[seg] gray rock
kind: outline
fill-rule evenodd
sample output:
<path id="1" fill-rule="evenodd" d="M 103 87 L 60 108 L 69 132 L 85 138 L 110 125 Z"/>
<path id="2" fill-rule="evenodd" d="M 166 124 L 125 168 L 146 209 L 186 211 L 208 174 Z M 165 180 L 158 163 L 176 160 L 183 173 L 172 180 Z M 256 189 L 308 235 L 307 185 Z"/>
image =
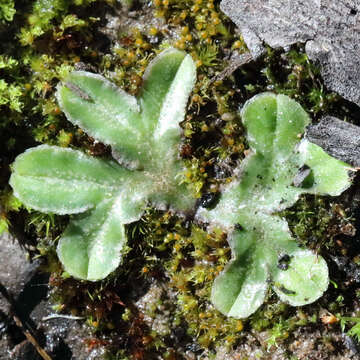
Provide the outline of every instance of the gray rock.
<path id="1" fill-rule="evenodd" d="M 254 58 L 262 54 L 264 48 L 262 44 L 264 42 L 274 48 L 287 47 L 298 42 L 306 43 L 306 52 L 311 60 L 321 63 L 321 73 L 327 87 L 343 96 L 343 97 L 360 105 L 360 2 L 356 0 L 222 0 L 221 8 L 236 24 L 241 30 L 245 41 Z"/>
<path id="2" fill-rule="evenodd" d="M 106 347 L 102 345 L 95 346 L 92 348 L 87 345 L 87 341 L 93 338 L 94 336 L 89 328 L 85 323 L 84 320 L 74 320 L 58 318 L 53 318 L 53 319 L 46 321 L 39 320 L 39 329 L 46 335 L 46 343 L 44 348 L 48 353 L 52 355 L 53 359 L 70 360 L 88 360 L 103 359 L 106 351 Z M 39 305 L 38 314 L 47 312 L 43 309 L 50 307 L 48 303 L 44 303 L 42 309 Z"/>
<path id="3" fill-rule="evenodd" d="M 358 167 L 360 166 L 360 127 L 340 120 L 331 116 L 326 116 L 317 124 L 311 125 L 307 128 L 306 137 L 312 142 L 323 148 L 328 154 L 353 166 Z"/>
<path id="4" fill-rule="evenodd" d="M 45 321 L 41 320 L 52 313 L 51 303 L 47 297 L 47 289 L 48 275 L 39 273 L 39 262 L 30 263 L 27 258 L 26 253 L 20 246 L 18 241 L 7 234 L 2 234 L 0 238 L 0 282 L 12 297 L 16 307 L 17 315 L 21 317 L 22 321 L 33 330 L 35 337 L 47 353 L 55 359 L 68 360 L 72 359 L 81 360 L 90 360 L 102 358 L 106 347 L 100 346 L 88 350 L 85 340 L 92 337 L 90 329 L 86 326 L 83 320 L 79 321 L 58 317 Z M 16 328 L 12 318 L 12 311 L 8 302 L 0 294 L 0 310 L 7 319 L 7 323 L 12 324 L 10 328 L 5 329 L 0 337 L 0 360 L 14 359 L 19 360 L 34 360 L 41 359 L 34 348 L 22 335 L 20 328 Z"/>
<path id="5" fill-rule="evenodd" d="M 5 233 L 0 236 L 0 253 L 1 257 L 0 266 L 0 281 L 6 288 L 10 292 L 14 295 L 18 295 L 24 287 L 28 273 L 25 271 L 28 269 L 29 263 L 26 258 L 26 254 L 20 247 L 18 243 L 9 234 Z M 0 309 L 6 313 L 8 310 L 8 303 L 0 296 Z"/>

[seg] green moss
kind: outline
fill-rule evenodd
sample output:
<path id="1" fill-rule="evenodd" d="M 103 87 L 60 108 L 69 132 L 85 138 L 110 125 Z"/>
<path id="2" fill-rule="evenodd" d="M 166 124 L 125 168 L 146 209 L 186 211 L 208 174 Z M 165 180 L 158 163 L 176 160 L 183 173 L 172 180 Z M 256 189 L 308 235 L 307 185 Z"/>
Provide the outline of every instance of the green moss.
<path id="1" fill-rule="evenodd" d="M 125 29 L 113 45 L 98 45 L 99 30 L 103 25 L 102 10 L 117 5 L 112 1 L 33 0 L 15 8 L 13 0 L 0 4 L 0 23 L 7 25 L 1 29 L 0 62 L 0 148 L 5 160 L 1 164 L 2 177 L 0 183 L 1 201 L 0 228 L 8 227 L 21 215 L 27 235 L 38 248 L 36 254 L 46 258 L 45 268 L 52 273 L 51 282 L 55 310 L 85 316 L 93 332 L 109 337 L 115 346 L 109 348 L 108 359 L 133 359 L 137 348 L 145 359 L 155 355 L 165 359 L 181 358 L 174 342 L 174 334 L 167 336 L 150 332 L 128 294 L 136 282 L 140 287 L 159 280 L 170 283 L 178 297 L 172 308 L 164 298 L 163 305 L 172 312 L 171 329 L 186 328 L 183 343 L 192 344 L 210 352 L 225 343 L 231 350 L 247 332 L 269 331 L 268 344 L 278 344 L 285 340 L 290 341 L 295 327 L 311 325 L 320 305 L 315 305 L 300 312 L 292 312 L 287 306 L 276 301 L 269 292 L 265 305 L 246 322 L 226 318 L 212 308 L 209 302 L 210 289 L 214 279 L 231 257 L 224 233 L 207 234 L 195 226 L 190 231 L 186 221 L 164 213 L 148 210 L 141 220 L 127 228 L 132 239 L 125 262 L 127 266 L 104 281 L 92 284 L 67 278 L 54 255 L 54 249 L 59 235 L 67 223 L 67 218 L 46 216 L 36 212 L 28 213 L 13 198 L 7 186 L 10 164 L 17 154 L 38 142 L 79 148 L 95 156 L 110 156 L 110 149 L 96 142 L 66 121 L 54 98 L 56 84 L 81 61 L 104 75 L 132 94 L 138 93 L 144 71 L 149 62 L 164 47 L 172 45 L 191 53 L 197 64 L 198 79 L 183 126 L 185 137 L 181 153 L 187 164 L 186 181 L 198 198 L 208 192 L 217 192 L 221 184 L 231 181 L 234 165 L 244 157 L 247 146 L 237 112 L 239 106 L 256 93 L 268 90 L 286 94 L 296 99 L 317 119 L 328 112 L 353 121 L 351 107 L 324 88 L 318 70 L 308 59 L 301 46 L 293 47 L 290 52 L 268 49 L 266 56 L 255 64 L 242 67 L 231 76 L 217 81 L 212 81 L 227 65 L 224 59 L 231 50 L 241 53 L 247 50 L 242 38 L 235 34 L 234 25 L 219 11 L 219 1 L 191 0 L 156 0 L 152 1 L 153 23 Z M 351 224 L 350 212 L 344 212 L 337 201 L 305 196 L 292 208 L 283 213 L 293 232 L 302 244 L 323 252 L 328 249 L 336 255 L 347 250 L 336 243 L 338 229 Z M 330 304 L 324 299 L 323 306 L 334 304 L 334 311 L 343 311 L 336 299 L 344 294 L 340 275 L 334 278 L 340 288 L 329 290 Z M 154 304 L 153 311 L 146 315 L 156 318 L 158 304 Z M 118 333 L 127 334 L 131 331 L 130 341 L 123 338 Z"/>
<path id="2" fill-rule="evenodd" d="M 310 248 L 319 250 L 320 248 L 327 249 L 334 247 L 335 238 L 340 232 L 351 234 L 354 230 L 351 218 L 339 203 L 334 202 L 327 198 L 323 197 L 306 195 L 301 197 L 299 201 L 291 208 L 282 212 L 281 215 L 286 217 L 288 221 L 291 230 L 301 244 Z"/>
<path id="3" fill-rule="evenodd" d="M 15 14 L 16 13 L 15 4 L 14 0 L 3 0 L 1 4 L 0 5 L 0 23 L 10 22 L 12 21 Z"/>
<path id="4" fill-rule="evenodd" d="M 166 265 L 171 286 L 173 286 L 179 294 L 177 298 L 177 317 L 186 321 L 188 325 L 187 334 L 193 338 L 204 348 L 215 348 L 218 341 L 225 341 L 226 345 L 230 347 L 240 338 L 243 327 L 243 321 L 225 317 L 215 310 L 209 302 L 210 291 L 214 279 L 223 268 L 228 261 L 229 257 L 229 250 L 226 246 L 225 235 L 220 231 L 211 235 L 196 227 L 192 227 L 192 232 L 190 236 L 181 236 L 177 233 L 166 237 L 166 241 L 171 244 L 173 251 L 173 255 Z"/>
<path id="5" fill-rule="evenodd" d="M 59 26 L 59 32 L 54 31 L 54 36 L 59 38 L 62 36 L 65 29 L 73 27 L 79 27 L 86 26 L 86 22 L 83 20 L 79 20 L 76 15 L 72 14 L 67 15 L 68 12 L 71 6 L 86 6 L 98 0 L 37 0 L 33 2 L 31 14 L 27 18 L 28 25 L 21 28 L 19 38 L 20 43 L 24 46 L 33 45 L 35 40 L 39 37 L 54 29 L 54 26 Z"/>

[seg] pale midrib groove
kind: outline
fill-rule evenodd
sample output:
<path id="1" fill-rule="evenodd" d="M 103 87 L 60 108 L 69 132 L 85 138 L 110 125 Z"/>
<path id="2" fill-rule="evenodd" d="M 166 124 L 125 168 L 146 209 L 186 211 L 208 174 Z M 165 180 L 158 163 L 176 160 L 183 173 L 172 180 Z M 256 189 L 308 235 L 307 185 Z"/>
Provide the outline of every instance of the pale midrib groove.
<path id="1" fill-rule="evenodd" d="M 267 172 L 266 177 L 267 183 L 272 183 L 271 179 L 270 178 L 270 170 L 275 170 L 274 166 L 275 150 L 274 151 L 275 145 L 275 140 L 277 139 L 278 133 L 278 127 L 279 123 L 278 119 L 279 109 L 279 102 L 280 101 L 276 100 L 276 125 L 274 130 L 274 134 L 272 143 L 270 161 L 271 159 L 270 165 L 271 166 L 267 167 Z M 291 158 L 293 149 L 290 150 L 288 154 L 284 160 L 288 161 Z"/>
<path id="2" fill-rule="evenodd" d="M 114 190 L 117 190 L 120 186 L 120 184 L 117 186 L 114 184 L 111 185 L 107 183 L 101 183 L 91 180 L 86 180 L 88 179 L 81 180 L 72 178 L 66 179 L 68 178 L 55 178 L 47 176 L 38 175 L 34 175 L 18 174 L 18 176 L 37 180 L 47 180 L 50 182 L 61 181 L 74 183 L 74 182 L 80 185 L 82 184 L 84 185 L 88 184 L 96 186 L 103 187 Z"/>
<path id="3" fill-rule="evenodd" d="M 278 128 L 278 118 L 279 110 L 278 106 L 279 102 L 275 97 L 276 101 L 276 121 L 275 128 L 273 134 L 272 144 L 269 158 L 270 162 L 270 166 L 268 166 L 266 170 L 267 171 L 266 178 L 268 184 L 270 180 L 271 182 L 270 175 L 270 171 L 273 167 L 274 163 L 274 153 L 275 141 Z"/>
<path id="4" fill-rule="evenodd" d="M 255 251 L 252 251 L 251 256 L 247 264 L 249 264 L 249 266 L 245 265 L 246 270 L 245 270 L 244 274 L 248 275 L 250 273 L 251 275 L 251 269 L 252 271 L 255 267 L 252 266 L 254 261 L 254 253 L 256 253 L 256 251 L 257 245 L 256 247 L 257 241 L 254 241 L 256 242 L 249 247 Z M 235 299 L 228 313 L 229 313 L 232 311 L 240 296 L 240 292 L 237 297 Z M 236 256 L 230 261 L 236 261 Z M 247 277 L 248 276 L 245 276 L 245 280 Z M 234 253 L 235 255 L 235 250 Z M 229 264 L 230 266 L 230 263 Z"/>
<path id="5" fill-rule="evenodd" d="M 109 216 L 113 211 L 117 200 L 120 195 L 119 193 L 116 197 L 115 195 L 112 200 L 108 200 L 109 202 L 111 201 L 112 203 L 110 207 L 103 217 L 103 221 L 91 232 L 92 238 L 98 238 L 99 235 L 110 220 L 110 216 Z M 89 271 L 89 262 L 91 255 L 92 252 L 95 245 L 95 242 L 91 242 L 91 246 L 88 247 L 87 252 L 87 259 L 88 257 L 87 265 L 86 274 L 87 272 L 87 277 L 88 279 Z M 119 226 L 123 226 L 123 224 L 118 222 Z M 94 209 L 96 212 L 96 205 Z M 97 205 L 99 205 L 103 202 L 101 202 Z M 107 200 L 103 200 L 104 202 L 107 201 Z"/>
<path id="6" fill-rule="evenodd" d="M 117 119 L 120 115 L 126 122 L 127 128 L 136 138 L 138 133 L 139 135 L 139 131 L 136 126 L 136 122 L 132 123 L 127 116 L 132 117 L 136 114 L 128 114 L 126 116 L 120 112 L 115 110 L 114 112 L 113 110 L 113 106 L 109 102 L 109 104 L 101 102 L 98 102 L 98 103 L 100 107 L 100 111 L 104 114 L 111 114 L 111 122 L 119 128 L 119 122 L 112 119 Z M 120 126 L 124 126 L 124 124 L 120 124 Z M 138 117 L 139 113 L 137 113 Z"/>

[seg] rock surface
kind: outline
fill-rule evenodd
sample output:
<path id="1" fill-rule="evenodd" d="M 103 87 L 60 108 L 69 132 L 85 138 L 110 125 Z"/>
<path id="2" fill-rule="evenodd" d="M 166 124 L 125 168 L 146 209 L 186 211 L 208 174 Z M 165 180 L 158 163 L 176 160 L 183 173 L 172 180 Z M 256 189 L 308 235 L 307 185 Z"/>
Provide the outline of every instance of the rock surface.
<path id="1" fill-rule="evenodd" d="M 360 2 L 355 0 L 222 0 L 221 8 L 236 24 L 241 30 L 245 41 L 255 59 L 264 52 L 263 42 L 274 48 L 286 48 L 297 42 L 306 43 L 306 51 L 310 59 L 320 63 L 322 76 L 327 87 L 341 95 L 346 99 L 360 105 L 360 59 L 359 55 L 360 45 Z"/>
<path id="2" fill-rule="evenodd" d="M 41 320 L 52 313 L 51 304 L 47 297 L 48 291 L 48 275 L 39 273 L 39 262 L 29 263 L 25 253 L 17 241 L 7 234 L 2 234 L 0 238 L 0 282 L 12 297 L 15 303 L 17 314 L 35 333 L 36 339 L 53 360 L 87 360 L 98 359 L 105 351 L 103 345 L 92 349 L 88 347 L 86 340 L 91 337 L 91 333 L 83 320 L 64 319 L 60 317 L 45 321 Z M 20 329 L 15 324 L 12 317 L 13 313 L 8 302 L 0 294 L 0 360 L 14 359 L 19 360 L 34 360 L 41 359 L 33 346 L 28 342 Z"/>
<path id="3" fill-rule="evenodd" d="M 20 247 L 11 237 L 9 234 L 6 233 L 0 236 L 0 252 L 1 256 L 0 269 L 0 283 L 5 286 L 8 291 L 12 293 L 12 295 L 16 296 L 20 293 L 24 286 L 27 278 L 29 274 L 28 269 L 29 264 L 26 258 L 25 252 Z M 6 312 L 8 311 L 8 303 L 0 296 L 0 310 Z"/>
<path id="4" fill-rule="evenodd" d="M 360 166 L 360 127 L 343 121 L 331 116 L 325 116 L 318 124 L 310 125 L 307 129 L 306 137 L 312 142 L 323 148 L 328 154 L 353 166 L 358 167 Z"/>

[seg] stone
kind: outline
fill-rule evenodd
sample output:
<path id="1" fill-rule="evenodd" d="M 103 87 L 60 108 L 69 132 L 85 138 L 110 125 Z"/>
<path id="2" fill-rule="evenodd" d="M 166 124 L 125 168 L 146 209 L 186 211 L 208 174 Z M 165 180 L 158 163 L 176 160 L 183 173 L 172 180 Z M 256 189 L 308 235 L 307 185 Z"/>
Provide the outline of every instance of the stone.
<path id="1" fill-rule="evenodd" d="M 360 45 L 359 41 L 360 35 L 360 2 L 356 0 L 223 0 L 221 4 L 222 11 L 231 18 L 240 29 L 247 45 L 254 59 L 260 56 L 264 51 L 264 42 L 274 48 L 287 48 L 293 44 L 300 42 L 305 43 L 305 50 L 310 59 L 321 65 L 321 73 L 325 84 L 329 89 L 338 93 L 348 100 L 360 105 Z"/>
<path id="2" fill-rule="evenodd" d="M 343 121 L 331 116 L 325 116 L 319 123 L 308 126 L 306 133 L 307 139 L 323 148 L 328 154 L 355 167 L 360 167 L 360 127 L 347 122 Z"/>
<path id="3" fill-rule="evenodd" d="M 26 269 L 28 269 L 29 263 L 26 258 L 26 255 L 19 245 L 8 233 L 5 233 L 0 236 L 0 251 L 1 256 L 0 267 L 0 283 L 13 295 L 18 295 L 24 287 L 27 275 Z M 0 309 L 6 313 L 8 310 L 8 303 L 0 296 Z"/>

